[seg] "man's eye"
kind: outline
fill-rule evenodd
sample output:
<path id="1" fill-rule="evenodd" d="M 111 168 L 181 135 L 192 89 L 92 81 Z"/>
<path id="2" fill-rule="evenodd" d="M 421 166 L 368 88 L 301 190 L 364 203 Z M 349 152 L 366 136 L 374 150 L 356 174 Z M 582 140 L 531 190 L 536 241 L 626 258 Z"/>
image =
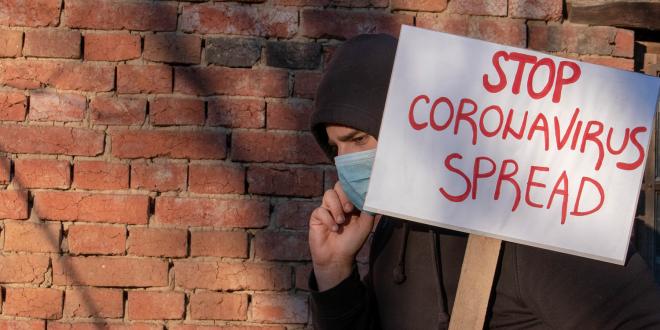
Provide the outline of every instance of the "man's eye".
<path id="1" fill-rule="evenodd" d="M 367 142 L 367 135 L 361 135 L 363 136 L 355 137 L 352 141 L 358 144 L 363 144 Z"/>

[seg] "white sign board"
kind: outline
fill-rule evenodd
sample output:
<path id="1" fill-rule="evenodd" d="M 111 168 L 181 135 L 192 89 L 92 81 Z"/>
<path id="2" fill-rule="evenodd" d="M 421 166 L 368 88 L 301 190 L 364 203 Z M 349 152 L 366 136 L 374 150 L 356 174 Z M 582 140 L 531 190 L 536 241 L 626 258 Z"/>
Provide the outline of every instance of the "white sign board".
<path id="1" fill-rule="evenodd" d="M 633 223 L 659 91 L 660 79 L 644 75 L 566 59 L 532 51 L 407 26 L 403 26 L 401 32 L 380 132 L 376 157 L 365 205 L 369 211 L 456 230 L 488 236 L 620 264 L 624 264 Z"/>

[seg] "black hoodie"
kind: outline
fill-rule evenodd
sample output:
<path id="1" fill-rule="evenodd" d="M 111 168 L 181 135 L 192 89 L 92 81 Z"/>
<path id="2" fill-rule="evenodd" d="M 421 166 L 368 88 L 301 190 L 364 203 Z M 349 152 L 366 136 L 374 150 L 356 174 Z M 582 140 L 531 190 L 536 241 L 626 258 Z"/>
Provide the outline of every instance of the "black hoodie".
<path id="1" fill-rule="evenodd" d="M 660 329 L 660 291 L 654 283 L 645 263 L 632 249 L 625 267 L 512 243 L 504 242 L 502 248 L 487 315 L 486 328 L 531 329 Z M 367 276 L 362 282 L 355 267 L 351 275 L 335 287 L 322 292 L 318 291 L 313 271 L 310 277 L 313 324 L 318 329 L 441 329 L 447 328 L 455 296 L 467 239 L 466 234 L 383 216 L 377 227 L 372 242 Z M 346 42 L 337 50 L 317 91 L 316 106 L 311 121 L 311 129 L 319 144 L 330 158 L 334 156 L 325 133 L 325 124 L 341 124 L 365 131 L 377 138 L 396 47 L 396 38 L 381 34 L 358 36 Z"/>

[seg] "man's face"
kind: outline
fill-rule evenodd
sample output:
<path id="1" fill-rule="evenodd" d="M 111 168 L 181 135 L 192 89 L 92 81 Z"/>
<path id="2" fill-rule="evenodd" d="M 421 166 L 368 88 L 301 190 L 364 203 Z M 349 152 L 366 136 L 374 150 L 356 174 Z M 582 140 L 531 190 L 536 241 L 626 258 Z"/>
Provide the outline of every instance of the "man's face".
<path id="1" fill-rule="evenodd" d="M 372 136 L 367 133 L 350 127 L 338 125 L 327 125 L 326 129 L 329 145 L 334 148 L 338 156 L 351 153 L 369 150 L 376 148 L 377 140 Z"/>

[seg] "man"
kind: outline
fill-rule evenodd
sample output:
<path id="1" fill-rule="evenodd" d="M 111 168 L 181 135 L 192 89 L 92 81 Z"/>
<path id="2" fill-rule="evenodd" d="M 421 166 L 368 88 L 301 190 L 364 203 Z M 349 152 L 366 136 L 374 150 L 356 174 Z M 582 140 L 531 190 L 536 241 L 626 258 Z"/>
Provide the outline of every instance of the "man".
<path id="1" fill-rule="evenodd" d="M 467 239 L 466 234 L 361 211 L 379 131 L 397 40 L 388 35 L 361 35 L 346 42 L 336 52 L 318 89 L 311 127 L 316 140 L 329 157 L 335 157 L 339 180 L 332 189 L 326 191 L 321 204 L 310 216 L 309 242 L 313 263 L 313 271 L 310 280 L 314 326 L 323 329 L 441 329 L 448 327 Z M 644 262 L 636 253 L 631 252 L 625 267 L 516 244 L 504 242 L 486 320 L 488 328 L 563 329 L 611 329 L 615 328 L 638 329 L 660 328 L 660 294 L 652 279 Z M 355 257 L 377 221 L 370 252 L 370 270 L 362 283 L 355 265 Z"/>

